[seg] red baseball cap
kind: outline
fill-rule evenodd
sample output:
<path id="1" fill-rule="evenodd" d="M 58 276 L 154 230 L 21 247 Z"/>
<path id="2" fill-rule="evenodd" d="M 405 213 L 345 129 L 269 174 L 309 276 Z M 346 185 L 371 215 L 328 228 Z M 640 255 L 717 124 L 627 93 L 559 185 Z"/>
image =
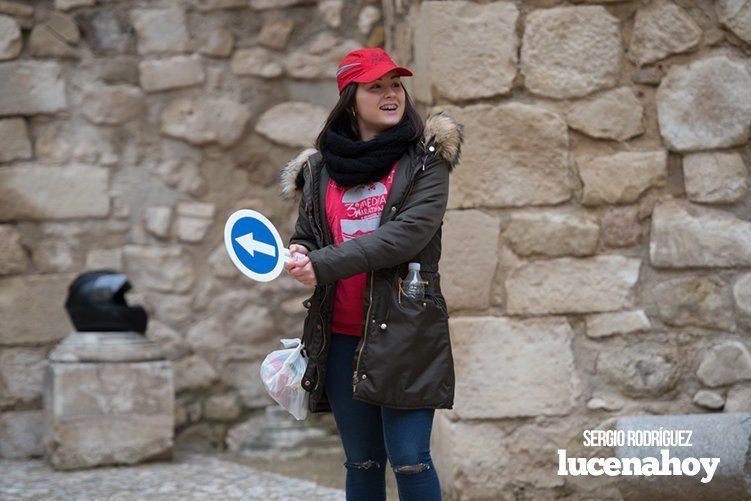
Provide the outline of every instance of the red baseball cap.
<path id="1" fill-rule="evenodd" d="M 366 83 L 377 80 L 392 70 L 397 70 L 398 75 L 403 76 L 412 76 L 412 72 L 406 68 L 396 65 L 387 52 L 379 48 L 367 48 L 350 51 L 339 64 L 336 75 L 340 95 L 342 91 L 350 82 Z"/>

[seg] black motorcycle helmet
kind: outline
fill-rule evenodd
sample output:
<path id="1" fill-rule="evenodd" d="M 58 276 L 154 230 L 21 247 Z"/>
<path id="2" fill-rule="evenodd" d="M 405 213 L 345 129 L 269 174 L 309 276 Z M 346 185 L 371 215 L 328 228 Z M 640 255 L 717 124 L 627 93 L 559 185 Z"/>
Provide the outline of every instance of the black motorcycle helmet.
<path id="1" fill-rule="evenodd" d="M 125 275 L 109 269 L 92 271 L 81 274 L 70 285 L 65 307 L 73 324 L 78 331 L 86 332 L 97 331 L 134 331 L 142 334 L 146 332 L 148 317 L 143 307 L 139 306 L 129 306 L 125 299 L 125 293 L 131 289 L 131 285 Z"/>

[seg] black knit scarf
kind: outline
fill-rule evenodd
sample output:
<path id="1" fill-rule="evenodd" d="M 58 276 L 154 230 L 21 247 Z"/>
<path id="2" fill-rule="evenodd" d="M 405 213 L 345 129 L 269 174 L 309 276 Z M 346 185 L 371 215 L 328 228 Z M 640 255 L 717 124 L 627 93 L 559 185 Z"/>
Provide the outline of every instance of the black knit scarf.
<path id="1" fill-rule="evenodd" d="M 354 141 L 332 127 L 325 134 L 321 152 L 324 160 L 325 166 L 331 178 L 342 186 L 351 186 L 378 181 L 388 173 L 395 162 L 401 158 L 407 149 L 414 131 L 405 113 L 402 119 L 398 124 L 383 132 L 373 139 L 366 141 Z"/>

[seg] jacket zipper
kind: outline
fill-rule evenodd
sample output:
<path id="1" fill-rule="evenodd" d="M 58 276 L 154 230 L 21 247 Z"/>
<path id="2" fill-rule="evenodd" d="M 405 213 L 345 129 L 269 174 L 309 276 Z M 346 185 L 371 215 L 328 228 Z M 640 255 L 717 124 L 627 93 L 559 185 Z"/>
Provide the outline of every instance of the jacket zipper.
<path id="1" fill-rule="evenodd" d="M 365 319 L 363 331 L 363 341 L 359 351 L 358 352 L 356 364 L 353 375 L 353 393 L 354 393 L 358 378 L 357 376 L 359 368 L 361 354 L 365 344 L 367 340 L 367 336 L 369 317 L 370 312 L 372 305 L 373 279 L 373 273 L 371 270 L 370 275 L 370 280 L 369 303 L 368 308 Z"/>
<path id="2" fill-rule="evenodd" d="M 321 382 L 320 371 L 320 357 L 326 345 L 327 338 L 323 326 L 323 318 L 321 313 L 321 309 L 319 306 L 319 318 L 323 339 L 321 348 L 319 350 L 316 360 L 316 384 L 313 391 L 316 391 Z M 325 245 L 325 235 L 318 220 L 315 216 L 315 202 L 314 204 L 314 221 L 321 237 Z M 324 295 L 321 301 L 321 305 L 325 304 L 328 291 L 328 288 L 324 286 Z M 309 172 L 309 178 L 313 181 L 313 175 L 309 160 L 306 164 Z"/>
<path id="3" fill-rule="evenodd" d="M 316 384 L 313 391 L 317 390 L 318 386 L 319 386 L 321 381 L 320 372 L 320 364 L 319 362 L 321 354 L 326 345 L 326 336 L 322 326 L 321 326 L 323 339 L 322 346 L 318 353 L 316 361 L 316 372 L 317 378 Z M 327 293 L 327 289 L 324 289 L 324 296 L 322 300 L 321 304 L 324 304 L 326 299 Z M 323 326 L 323 319 L 319 309 L 319 315 L 320 323 L 319 325 Z"/>
<path id="4" fill-rule="evenodd" d="M 357 354 L 357 358 L 354 370 L 352 383 L 353 387 L 353 394 L 356 390 L 356 386 L 358 381 L 358 374 L 361 355 L 367 340 L 367 335 L 369 324 L 369 317 L 372 305 L 373 279 L 373 271 L 369 272 L 370 276 L 369 303 L 365 319 L 363 331 L 363 339 L 359 350 Z M 421 169 L 416 169 L 412 175 L 406 191 L 399 203 L 399 209 L 394 216 L 395 218 L 401 210 L 404 202 L 411 192 L 417 172 L 420 170 L 424 171 L 427 159 L 430 154 L 426 153 L 423 157 Z"/>
<path id="5" fill-rule="evenodd" d="M 420 169 L 416 169 L 411 178 L 406 192 L 399 204 L 399 209 L 394 216 L 395 217 L 401 212 L 403 205 L 404 200 L 406 200 L 411 193 L 414 184 L 414 180 L 418 171 L 420 170 L 424 171 L 426 165 L 427 159 L 431 153 L 427 153 L 423 156 L 422 165 Z"/>

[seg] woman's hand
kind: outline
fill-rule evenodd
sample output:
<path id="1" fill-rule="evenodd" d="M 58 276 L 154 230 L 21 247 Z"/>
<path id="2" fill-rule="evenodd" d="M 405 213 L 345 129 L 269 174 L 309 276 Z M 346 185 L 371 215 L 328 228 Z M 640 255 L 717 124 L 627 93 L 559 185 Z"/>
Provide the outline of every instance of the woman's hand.
<path id="1" fill-rule="evenodd" d="M 290 275 L 301 283 L 308 286 L 317 286 L 317 280 L 310 259 L 307 257 L 308 249 L 301 245 L 293 244 L 289 246 L 290 255 L 294 256 L 296 252 L 304 255 L 297 260 L 293 259 L 284 264 L 284 268 Z"/>
<path id="2" fill-rule="evenodd" d="M 289 247 L 290 255 L 293 256 L 293 261 L 294 259 L 294 255 L 295 253 L 299 253 L 305 255 L 309 254 L 308 253 L 308 248 L 302 245 L 296 244 L 291 244 Z"/>

